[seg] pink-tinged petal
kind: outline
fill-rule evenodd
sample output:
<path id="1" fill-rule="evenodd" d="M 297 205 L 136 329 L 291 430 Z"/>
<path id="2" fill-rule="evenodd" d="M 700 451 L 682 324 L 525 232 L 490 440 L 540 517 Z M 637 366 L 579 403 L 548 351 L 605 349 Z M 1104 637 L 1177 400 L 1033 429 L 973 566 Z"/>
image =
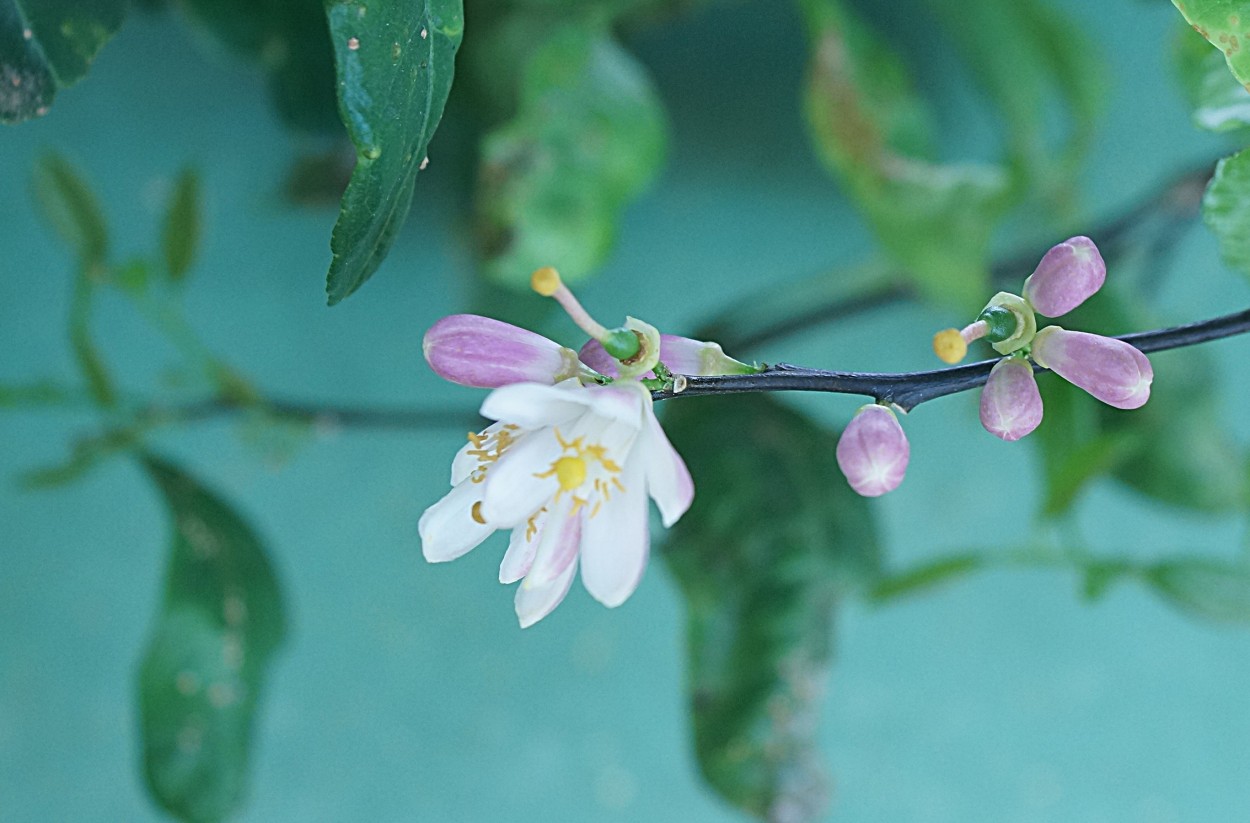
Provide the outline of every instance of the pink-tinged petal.
<path id="1" fill-rule="evenodd" d="M 518 383 L 495 389 L 482 404 L 480 412 L 486 418 L 517 425 L 524 429 L 539 429 L 544 427 L 560 425 L 584 413 L 587 401 L 585 393 L 581 388 L 571 389 L 534 383 Z"/>
<path id="2" fill-rule="evenodd" d="M 726 355 L 719 343 L 702 341 L 674 335 L 661 335 L 660 360 L 672 373 L 690 375 L 735 374 L 753 372 L 753 368 Z M 578 355 L 581 362 L 603 375 L 614 378 L 618 376 L 617 361 L 609 355 L 598 341 L 592 339 L 584 345 Z"/>
<path id="3" fill-rule="evenodd" d="M 1032 346 L 1031 355 L 1038 364 L 1050 369 L 1108 405 L 1123 409 L 1136 409 L 1148 401 L 1153 377 L 1153 369 L 1147 357 L 1133 346 L 1123 341 L 1099 335 L 1066 330 L 1056 326 L 1049 326 L 1039 332 Z"/>
<path id="4" fill-rule="evenodd" d="M 637 588 L 646 566 L 649 554 L 648 514 L 644 475 L 641 463 L 635 459 L 626 463 L 619 479 L 623 489 L 614 493 L 593 516 L 586 512 L 582 532 L 581 559 L 583 584 L 593 597 L 608 607 L 620 606 Z"/>
<path id="5" fill-rule="evenodd" d="M 1031 276 L 1026 279 L 1023 295 L 1040 314 L 1049 317 L 1058 317 L 1074 309 L 1102 287 L 1106 274 L 1105 263 L 1095 244 L 1088 237 L 1078 236 L 1056 245 L 1046 253 Z"/>
<path id="6" fill-rule="evenodd" d="M 574 352 L 536 333 L 490 318 L 475 315 L 464 314 L 448 316 L 438 321 L 424 336 L 423 347 L 425 358 L 435 372 L 445 379 L 459 384 L 482 388 L 493 388 L 520 382 L 552 384 L 577 374 L 579 366 Z"/>
<path id="7" fill-rule="evenodd" d="M 884 406 L 869 404 L 861 408 L 847 426 L 838 442 L 836 453 L 838 465 L 854 490 L 863 496 L 876 497 L 893 490 L 902 482 L 909 459 L 909 445 L 905 435 L 893 412 Z"/>
<path id="8" fill-rule="evenodd" d="M 547 472 L 563 451 L 553 431 L 549 429 L 532 433 L 515 446 L 506 451 L 502 458 L 489 466 L 486 475 L 481 510 L 482 518 L 497 528 L 512 528 L 522 525 L 551 499 L 560 486 L 554 476 L 542 477 L 537 476 Z"/>
<path id="9" fill-rule="evenodd" d="M 648 492 L 659 508 L 663 525 L 668 529 L 689 509 L 694 495 L 694 485 L 686 465 L 669 441 L 654 413 L 649 398 L 644 413 L 645 419 L 640 438 L 635 446 L 637 459 L 642 460 Z"/>
<path id="10" fill-rule="evenodd" d="M 499 581 L 504 584 L 511 584 L 524 577 L 531 568 L 542 532 L 545 513 L 541 512 L 528 521 L 517 526 L 512 530 L 509 544 L 501 563 L 499 573 Z M 532 529 L 530 523 L 534 523 Z"/>
<path id="11" fill-rule="evenodd" d="M 481 522 L 473 516 L 474 506 L 481 501 L 482 486 L 468 481 L 458 485 L 440 500 L 425 510 L 420 519 L 418 527 L 424 556 L 428 562 L 444 562 L 456 559 L 477 546 L 495 531 L 495 527 Z"/>
<path id="12" fill-rule="evenodd" d="M 533 563 L 526 576 L 531 585 L 543 586 L 559 578 L 577 557 L 580 544 L 582 517 L 573 511 L 571 495 L 564 495 L 564 499 L 555 505 L 546 518 L 537 548 Z"/>
<path id="13" fill-rule="evenodd" d="M 1020 357 L 1010 357 L 1000 360 L 993 368 L 980 397 L 980 419 L 986 430 L 1003 440 L 1013 442 L 1029 434 L 1040 424 L 1043 414 L 1042 401 L 1030 362 Z"/>
<path id="14" fill-rule="evenodd" d="M 572 562 L 558 578 L 544 585 L 530 584 L 528 576 L 518 588 L 515 599 L 515 609 L 521 628 L 528 628 L 549 614 L 564 599 L 570 588 L 577 569 L 577 562 Z"/>

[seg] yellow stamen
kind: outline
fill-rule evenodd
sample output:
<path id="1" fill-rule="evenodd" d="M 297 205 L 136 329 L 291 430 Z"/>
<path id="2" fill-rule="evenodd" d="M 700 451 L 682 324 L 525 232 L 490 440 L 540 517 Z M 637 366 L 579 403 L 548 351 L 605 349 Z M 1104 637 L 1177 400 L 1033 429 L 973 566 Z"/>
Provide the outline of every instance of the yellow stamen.
<path id="1" fill-rule="evenodd" d="M 950 327 L 935 334 L 933 340 L 933 349 L 938 358 L 947 363 L 952 364 L 960 362 L 967 354 L 967 345 L 959 330 Z"/>
<path id="2" fill-rule="evenodd" d="M 556 269 L 550 266 L 545 266 L 534 271 L 531 276 L 531 288 L 540 295 L 546 297 L 552 297 L 562 285 L 561 279 Z"/>
<path id="3" fill-rule="evenodd" d="M 480 524 L 485 525 L 486 523 L 481 513 L 482 503 L 479 501 L 474 503 L 471 509 L 471 516 L 473 520 Z"/>

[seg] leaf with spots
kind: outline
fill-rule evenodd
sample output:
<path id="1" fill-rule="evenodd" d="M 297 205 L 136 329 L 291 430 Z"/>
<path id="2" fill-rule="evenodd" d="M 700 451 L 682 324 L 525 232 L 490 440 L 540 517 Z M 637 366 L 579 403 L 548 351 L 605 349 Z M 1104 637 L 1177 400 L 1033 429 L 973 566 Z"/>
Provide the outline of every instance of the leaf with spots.
<path id="1" fill-rule="evenodd" d="M 75 83 L 85 75 L 98 52 L 120 27 L 127 9 L 127 0 L 0 0 L 0 123 L 14 123 L 44 115 L 58 91 Z"/>
<path id="2" fill-rule="evenodd" d="M 1178 22 L 1178 31 L 1174 48 L 1174 66 L 1183 91 L 1193 109 L 1193 121 L 1198 127 L 1216 132 L 1227 132 L 1250 126 L 1250 92 L 1230 74 L 1221 53 L 1210 48 L 1209 44 L 1189 27 Z"/>
<path id="3" fill-rule="evenodd" d="M 277 580 L 258 536 L 226 503 L 180 469 L 155 457 L 145 456 L 143 466 L 164 497 L 172 519 L 173 535 L 167 567 L 163 602 L 139 670 L 139 707 L 145 775 L 152 797 L 165 811 L 185 821 L 218 821 L 238 808 L 245 794 L 252 732 L 271 656 L 284 639 L 285 621 Z"/>
<path id="4" fill-rule="evenodd" d="M 284 122 L 295 128 L 308 131 L 340 133 L 336 105 L 334 69 L 331 43 L 322 0 L 182 0 L 179 4 L 193 25 L 232 52 L 259 65 L 268 76 L 271 98 Z"/>
<path id="5" fill-rule="evenodd" d="M 1222 53 L 1229 69 L 1241 84 L 1250 86 L 1250 0 L 1173 0 L 1173 3 L 1192 27 Z"/>
<path id="6" fill-rule="evenodd" d="M 424 167 L 429 144 L 441 119 L 452 84 L 455 57 L 463 35 L 463 0 L 329 0 L 326 5 L 336 60 L 340 114 L 357 149 L 356 162 L 331 239 L 332 260 L 327 279 L 328 302 L 333 306 L 358 289 L 380 267 L 410 209 L 417 173 Z"/>
<path id="7" fill-rule="evenodd" d="M 527 289 L 530 271 L 552 264 L 570 281 L 581 280 L 604 262 L 623 209 L 655 178 L 665 155 L 666 125 L 662 105 L 644 68 L 612 38 L 604 25 L 570 23 L 548 27 L 541 43 L 527 55 L 519 75 L 520 91 L 516 115 L 489 133 L 484 140 L 477 198 L 477 221 L 483 247 L 486 274 L 494 282 Z"/>
<path id="8" fill-rule="evenodd" d="M 850 491 L 835 462 L 837 435 L 765 395 L 677 399 L 665 408 L 665 429 L 687 461 L 698 490 L 693 507 L 674 528 L 663 556 L 684 593 L 687 609 L 688 678 L 697 758 L 705 778 L 722 797 L 743 811 L 770 820 L 806 821 L 823 819 L 829 784 L 815 741 L 832 656 L 834 608 L 844 593 L 869 590 L 880 574 L 880 557 L 869 502 Z"/>
<path id="9" fill-rule="evenodd" d="M 968 163 L 942 164 L 931 159 L 931 120 L 899 56 L 841 0 L 802 0 L 811 50 L 806 82 L 805 107 L 808 129 L 820 156 L 867 219 L 879 241 L 923 292 L 934 298 L 966 305 L 974 304 L 988 289 L 987 251 L 991 229 L 1010 204 L 1007 177 L 999 167 Z"/>

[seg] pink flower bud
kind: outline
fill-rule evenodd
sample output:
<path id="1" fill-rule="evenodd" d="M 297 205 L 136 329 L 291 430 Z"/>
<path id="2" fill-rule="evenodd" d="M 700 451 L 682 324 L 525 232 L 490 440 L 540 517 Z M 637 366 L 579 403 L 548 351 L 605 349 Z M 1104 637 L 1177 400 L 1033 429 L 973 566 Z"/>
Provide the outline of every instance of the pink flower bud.
<path id="1" fill-rule="evenodd" d="M 869 404 L 861 408 L 846 427 L 837 445 L 836 456 L 838 464 L 853 489 L 862 496 L 875 497 L 893 490 L 902 482 L 909 460 L 909 443 L 892 410 L 880 405 Z"/>
<path id="2" fill-rule="evenodd" d="M 1134 409 L 1143 405 L 1149 398 L 1153 372 L 1151 364 L 1145 355 L 1130 344 L 1116 339 L 1088 333 L 1065 330 L 1057 326 L 1049 326 L 1039 332 L 1032 346 L 1032 357 L 1039 365 L 1052 370 L 1108 405 L 1123 409 Z"/>
<path id="3" fill-rule="evenodd" d="M 1031 433 L 1041 422 L 1043 414 L 1042 400 L 1034 377 L 1032 365 L 1022 357 L 1009 357 L 1001 360 L 993 367 L 980 397 L 980 419 L 986 430 L 1005 441 L 1013 442 Z"/>
<path id="4" fill-rule="evenodd" d="M 424 355 L 433 370 L 445 379 L 458 384 L 482 388 L 494 388 L 518 382 L 533 382 L 552 384 L 577 375 L 580 367 L 575 352 L 535 333 L 491 318 L 467 314 L 442 317 L 426 334 L 423 341 Z"/>
<path id="5" fill-rule="evenodd" d="M 1074 309 L 1102 287 L 1106 274 L 1105 264 L 1093 241 L 1083 236 L 1078 236 L 1052 247 L 1044 256 L 1031 276 L 1026 279 L 1023 294 L 1037 312 L 1048 317 L 1058 317 Z"/>
<path id="6" fill-rule="evenodd" d="M 733 374 L 752 373 L 754 369 L 726 355 L 719 344 L 671 335 L 660 335 L 660 361 L 674 374 L 696 375 Z M 583 363 L 603 375 L 614 378 L 618 376 L 617 361 L 608 354 L 597 340 L 592 339 L 582 347 L 579 356 Z"/>

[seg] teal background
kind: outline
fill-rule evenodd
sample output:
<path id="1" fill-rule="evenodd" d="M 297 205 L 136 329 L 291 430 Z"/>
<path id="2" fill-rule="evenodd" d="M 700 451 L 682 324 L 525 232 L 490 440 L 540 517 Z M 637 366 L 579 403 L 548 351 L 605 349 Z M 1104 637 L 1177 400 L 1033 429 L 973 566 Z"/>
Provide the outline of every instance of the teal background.
<path id="1" fill-rule="evenodd" d="M 625 607 L 608 612 L 576 586 L 563 606 L 532 630 L 516 629 L 511 591 L 495 583 L 499 537 L 452 565 L 426 566 L 415 534 L 418 514 L 441 494 L 461 432 L 320 431 L 286 466 L 271 466 L 238 438 L 239 422 L 223 420 L 160 434 L 155 443 L 234 501 L 268 540 L 294 627 L 271 678 L 256 738 L 252 793 L 240 821 L 728 821 L 742 819 L 701 785 L 688 740 L 682 678 L 682 604 L 660 562 Z M 1193 622 L 1136 587 L 1120 586 L 1094 606 L 1081 603 L 1069 574 L 1000 570 L 885 609 L 848 603 L 839 618 L 837 663 L 819 736 L 834 775 L 834 819 L 854 821 L 1214 821 L 1250 816 L 1250 637 L 1244 629 Z M 41 149 L 60 149 L 86 170 L 106 204 L 120 257 L 152 249 L 166 192 L 183 164 L 202 170 L 208 209 L 206 244 L 186 294 L 194 324 L 214 348 L 272 393 L 335 402 L 475 407 L 481 393 L 440 383 L 421 361 L 420 335 L 438 317 L 470 306 L 466 181 L 473 155 L 468 133 L 453 121 L 435 138 L 409 223 L 376 279 L 336 309 L 324 308 L 323 280 L 335 210 L 289 208 L 276 193 L 298 145 L 273 117 L 260 77 L 225 55 L 206 54 L 177 22 L 135 15 L 105 49 L 88 79 L 60 96 L 48 118 L 0 132 L 1 380 L 73 375 L 64 329 L 71 261 L 32 214 L 28 175 Z M 4 413 L 0 503 L 0 821 L 161 820 L 140 784 L 134 698 L 136 664 L 158 601 L 166 544 L 166 512 L 135 464 L 115 459 L 67 489 L 30 494 L 10 482 L 21 469 L 61 459 L 74 433 L 92 429 L 89 413 Z M 580 291 L 591 310 L 608 320 L 630 313 L 680 333 L 752 289 L 860 260 L 873 248 L 864 226 L 811 156 L 798 103 L 803 46 L 797 18 L 768 2 L 719 4 L 676 25 L 636 34 L 631 45 L 651 68 L 672 117 L 671 157 L 657 186 L 625 215 L 618 249 L 600 278 Z M 928 404 L 904 420 L 914 456 L 905 485 L 875 505 L 891 560 L 901 563 L 1031 533 L 1037 462 L 1033 449 L 984 435 L 970 394 Z M 1215 157 L 1223 144 L 1192 129 L 1168 67 L 1177 15 L 1168 3 L 1066 1 L 1107 47 L 1108 105 L 1081 183 L 1082 213 L 1092 218 L 1121 208 L 1191 162 Z M 1244 522 L 1171 511 L 1106 482 L 1096 484 L 1056 539 L 1146 557 L 1183 551 L 1231 557 L 1244 547 Z M 929 369 L 931 332 L 958 320 L 936 310 L 904 306 L 743 355 L 847 369 Z M 1247 305 L 1250 288 L 1220 267 L 1212 239 L 1199 227 L 1186 237 L 1158 304 L 1165 322 L 1197 319 Z M 919 53 L 952 156 L 994 156 L 995 126 L 957 67 Z M 105 297 L 95 327 L 117 372 L 130 387 L 152 386 L 175 355 L 119 297 Z M 1222 411 L 1244 441 L 1250 430 L 1244 339 L 1208 346 L 1221 365 Z M 853 398 L 804 397 L 792 401 L 836 424 L 859 405 Z M 1027 235 L 1001 233 L 1002 250 Z"/>

